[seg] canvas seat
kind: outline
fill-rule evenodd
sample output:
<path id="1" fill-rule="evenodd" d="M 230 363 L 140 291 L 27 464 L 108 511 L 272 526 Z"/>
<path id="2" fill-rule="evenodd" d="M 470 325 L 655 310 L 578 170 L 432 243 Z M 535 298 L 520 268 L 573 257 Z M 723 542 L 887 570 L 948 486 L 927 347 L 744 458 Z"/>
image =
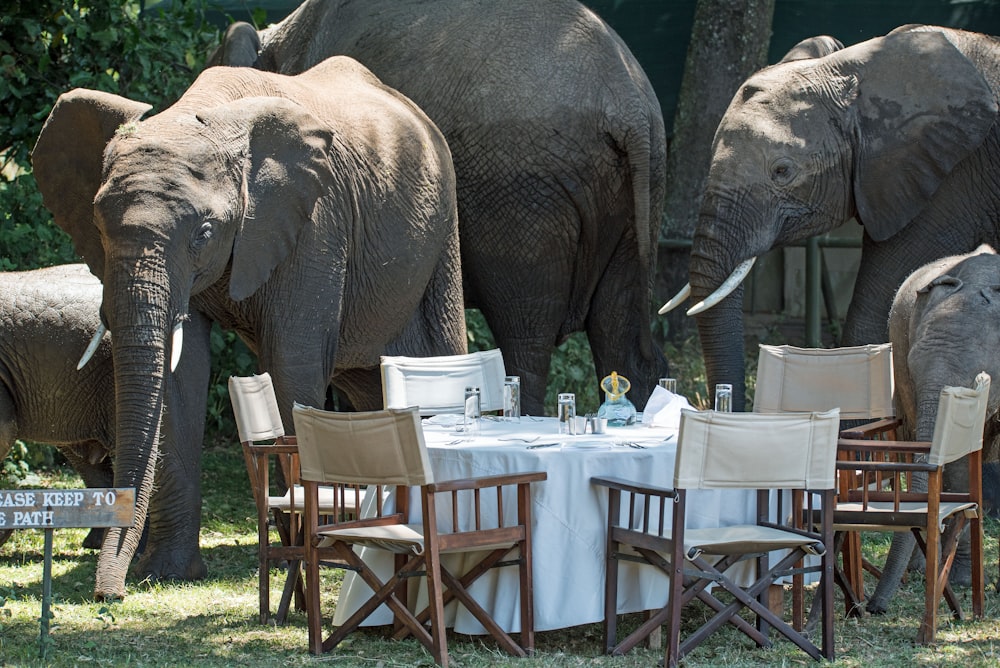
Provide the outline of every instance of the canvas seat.
<path id="1" fill-rule="evenodd" d="M 435 481 L 429 462 L 418 412 L 415 407 L 360 413 L 335 413 L 295 404 L 293 413 L 299 445 L 306 504 L 306 593 L 310 651 L 315 654 L 333 650 L 383 603 L 393 612 L 395 639 L 413 635 L 426 647 L 437 664 L 448 666 L 444 607 L 455 600 L 470 611 L 504 651 L 519 657 L 533 653 L 534 633 L 531 534 L 531 484 L 547 479 L 543 471 L 449 481 Z M 324 640 L 318 567 L 330 557 L 355 570 L 374 593 L 372 597 Z M 394 489 L 394 508 L 376 506 L 370 516 L 334 526 L 322 525 L 317 507 L 317 486 L 331 482 L 373 485 L 375 490 Z M 492 567 L 517 567 L 519 576 L 519 643 L 514 640 L 468 592 L 473 582 Z M 417 575 L 426 582 L 428 607 L 420 612 L 409 609 L 406 580 Z M 396 556 L 392 575 L 382 578 L 365 559 L 370 552 L 388 551 Z M 442 557 L 454 552 L 477 553 L 477 563 L 457 574 L 450 571 Z M 411 517 L 409 487 L 415 488 L 420 504 Z"/>
<path id="2" fill-rule="evenodd" d="M 305 611 L 305 599 L 301 576 L 301 565 L 304 554 L 301 519 L 304 512 L 305 490 L 299 483 L 299 458 L 295 436 L 285 434 L 270 375 L 265 373 L 246 377 L 229 377 L 229 392 L 256 508 L 258 525 L 259 617 L 261 623 L 266 623 L 270 617 L 270 570 L 272 565 L 286 564 L 287 576 L 275 617 L 277 624 L 285 623 L 294 594 L 297 609 Z M 317 489 L 319 512 L 332 523 L 356 516 L 366 492 L 355 485 L 330 485 Z M 289 487 L 281 494 L 275 482 L 277 472 Z M 277 542 L 272 538 L 271 531 L 277 533 Z"/>
<path id="3" fill-rule="evenodd" d="M 832 568 L 834 473 L 839 415 L 836 409 L 829 412 L 779 415 L 682 411 L 672 489 L 610 478 L 594 478 L 593 483 L 609 490 L 605 590 L 605 650 L 612 654 L 624 654 L 665 623 L 667 627 L 665 666 L 672 667 L 703 640 L 726 625 L 732 625 L 763 647 L 770 647 L 769 628 L 775 629 L 814 659 L 833 658 Z M 649 564 L 668 574 L 670 582 L 663 606 L 623 640 L 617 638 L 617 589 L 619 562 L 626 560 Z M 771 585 L 791 575 L 806 571 L 819 571 L 823 622 L 819 647 L 768 608 L 768 596 Z M 702 489 L 756 489 L 755 523 L 709 528 L 688 528 L 688 491 Z M 715 613 L 702 627 L 680 640 L 682 611 L 697 598 Z M 752 582 L 741 582 L 734 567 L 752 559 Z M 819 557 L 818 566 L 795 567 L 809 554 Z M 820 526 L 814 530 L 803 519 L 819 512 Z M 754 625 L 737 614 L 746 607 L 755 615 Z M 733 596 L 732 603 L 722 600 L 714 586 Z M 786 490 L 797 490 L 795 504 Z M 807 514 L 796 511 L 802 501 Z"/>

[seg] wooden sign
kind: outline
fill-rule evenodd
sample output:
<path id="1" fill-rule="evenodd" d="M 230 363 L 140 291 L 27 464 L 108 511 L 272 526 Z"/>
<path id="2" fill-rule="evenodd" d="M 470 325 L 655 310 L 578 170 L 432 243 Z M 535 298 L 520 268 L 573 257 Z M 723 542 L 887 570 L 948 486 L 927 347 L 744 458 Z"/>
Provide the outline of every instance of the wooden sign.
<path id="1" fill-rule="evenodd" d="M 135 497 L 135 488 L 88 488 L 70 490 L 36 489 L 0 490 L 0 530 L 107 527 L 127 527 L 133 524 Z"/>

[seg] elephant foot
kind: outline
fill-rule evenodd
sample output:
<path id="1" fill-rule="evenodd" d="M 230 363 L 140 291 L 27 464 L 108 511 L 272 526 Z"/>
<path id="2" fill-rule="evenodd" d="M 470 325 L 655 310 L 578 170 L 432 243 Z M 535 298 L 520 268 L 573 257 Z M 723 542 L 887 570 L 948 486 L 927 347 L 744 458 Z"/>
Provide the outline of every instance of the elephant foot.
<path id="1" fill-rule="evenodd" d="M 196 552 L 190 555 L 186 555 L 166 549 L 155 549 L 151 548 L 144 552 L 138 564 L 139 577 L 143 579 L 147 578 L 154 581 L 167 580 L 191 581 L 204 579 L 207 575 L 207 568 L 200 554 Z"/>
<path id="2" fill-rule="evenodd" d="M 949 572 L 949 582 L 952 587 L 970 587 L 972 583 L 971 570 L 971 563 L 966 561 L 961 562 L 956 559 Z"/>
<path id="3" fill-rule="evenodd" d="M 99 550 L 103 542 L 104 534 L 104 528 L 92 528 L 88 534 L 84 539 L 81 546 L 86 549 Z"/>
<path id="4" fill-rule="evenodd" d="M 866 605 L 866 611 L 872 615 L 884 615 L 887 611 L 887 607 L 886 602 L 878 601 L 874 598 L 869 599 Z"/>

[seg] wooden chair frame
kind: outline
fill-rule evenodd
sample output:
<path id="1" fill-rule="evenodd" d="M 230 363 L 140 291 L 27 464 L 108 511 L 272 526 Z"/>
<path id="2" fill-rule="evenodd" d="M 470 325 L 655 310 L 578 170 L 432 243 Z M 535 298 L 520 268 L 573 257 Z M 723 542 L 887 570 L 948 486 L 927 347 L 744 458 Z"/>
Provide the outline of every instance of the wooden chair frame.
<path id="1" fill-rule="evenodd" d="M 607 529 L 604 638 L 606 653 L 623 655 L 665 623 L 667 627 L 665 666 L 672 668 L 696 646 L 727 623 L 735 627 L 761 647 L 770 647 L 769 628 L 774 628 L 814 659 L 834 658 L 833 597 L 833 512 L 835 493 L 833 482 L 833 430 L 829 434 L 829 488 L 815 489 L 791 485 L 783 491 L 772 485 L 756 490 L 756 526 L 776 530 L 786 541 L 787 554 L 774 564 L 769 564 L 769 552 L 777 547 L 762 549 L 755 539 L 746 539 L 746 549 L 701 546 L 705 553 L 722 557 L 714 564 L 689 546 L 686 518 L 688 488 L 677 484 L 671 489 L 612 478 L 592 478 L 592 482 L 609 490 Z M 632 633 L 620 641 L 617 636 L 617 590 L 619 562 L 633 561 L 654 566 L 671 579 L 665 607 L 655 611 Z M 769 588 L 777 579 L 810 572 L 820 572 L 819 596 L 823 622 L 819 647 L 769 608 Z M 680 641 L 681 610 L 696 598 L 715 611 L 714 617 L 685 639 Z M 749 586 L 741 586 L 726 573 L 731 567 L 749 558 L 756 561 L 756 579 Z M 816 544 L 822 546 L 818 566 L 801 566 L 803 558 L 814 553 Z M 708 586 L 719 586 L 736 600 L 726 604 Z M 745 607 L 754 613 L 757 622 L 752 625 L 737 614 Z M 816 530 L 807 522 L 811 516 L 821 520 Z M 771 517 L 786 518 L 790 523 L 771 521 Z M 802 493 L 787 495 L 780 492 L 793 490 Z M 799 578 L 793 586 L 803 587 Z M 733 527 L 729 530 L 742 530 L 746 527 Z"/>
<path id="2" fill-rule="evenodd" d="M 390 513 L 375 507 L 373 516 L 328 526 L 321 524 L 317 501 L 318 485 L 331 482 L 325 473 L 308 473 L 317 467 L 312 464 L 304 469 L 306 596 L 309 650 L 316 655 L 331 650 L 358 628 L 365 619 L 384 603 L 392 610 L 395 640 L 412 635 L 423 644 L 441 667 L 449 664 L 443 607 L 455 599 L 469 611 L 506 652 L 522 658 L 534 652 L 534 626 L 531 527 L 531 484 L 546 480 L 544 471 L 446 481 L 428 481 L 414 486 L 419 496 L 421 524 L 410 524 L 410 485 L 395 485 L 395 507 Z M 323 636 L 318 568 L 329 557 L 354 570 L 373 591 L 373 595 L 324 640 Z M 517 566 L 520 591 L 520 642 L 516 642 L 469 593 L 468 588 L 491 568 Z M 354 547 L 394 552 L 393 575 L 383 581 Z M 429 606 L 416 613 L 408 607 L 405 581 L 412 576 L 425 577 Z M 442 562 L 442 555 L 460 552 L 485 552 L 475 565 L 461 574 L 452 573 Z M 314 442 L 300 429 L 300 454 L 304 460 L 326 444 Z M 306 410 L 319 419 L 336 419 L 336 414 L 295 406 L 297 424 Z M 503 510 L 513 488 L 516 520 L 510 525 Z M 382 485 L 393 488 L 383 477 L 371 476 L 368 482 L 375 486 L 376 498 L 382 498 Z M 438 505 L 443 495 L 451 509 L 450 519 L 442 524 Z M 377 411 L 365 415 L 376 417 L 393 413 L 417 415 L 415 407 L 404 411 Z M 352 448 L 367 448 L 360 435 L 355 433 Z M 487 511 L 486 497 L 495 494 L 492 513 Z M 416 447 L 424 448 L 422 434 L 418 433 Z M 351 456 L 347 444 L 341 443 L 346 458 Z"/>

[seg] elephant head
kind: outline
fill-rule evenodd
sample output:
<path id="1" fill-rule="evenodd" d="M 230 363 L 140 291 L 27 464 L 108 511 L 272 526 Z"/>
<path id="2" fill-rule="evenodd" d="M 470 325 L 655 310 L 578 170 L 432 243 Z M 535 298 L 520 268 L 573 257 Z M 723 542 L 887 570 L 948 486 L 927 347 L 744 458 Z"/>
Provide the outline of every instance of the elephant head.
<path id="1" fill-rule="evenodd" d="M 137 546 L 153 487 L 160 438 L 166 379 L 178 362 L 191 299 L 229 272 L 228 297 L 239 302 L 257 290 L 290 250 L 331 172 L 325 153 L 331 139 L 302 109 L 287 101 L 256 98 L 222 105 L 177 122 L 167 114 L 140 121 L 149 106 L 97 91 L 75 90 L 61 96 L 47 120 L 33 153 L 35 175 L 46 204 L 60 226 L 70 234 L 79 253 L 104 284 L 101 320 L 112 331 L 118 444 L 115 460 L 115 486 L 137 488 L 135 529 L 108 530 L 100 554 L 95 592 L 98 599 L 123 597 L 126 572 Z M 239 138 L 219 151 L 220 128 Z M 289 224 L 266 226 L 270 220 L 289 220 Z"/>
<path id="2" fill-rule="evenodd" d="M 795 48 L 785 61 L 759 71 L 742 85 L 719 124 L 713 144 L 713 154 L 693 242 L 690 266 L 690 294 L 697 304 L 688 311 L 697 317 L 710 385 L 727 381 L 744 388 L 742 301 L 742 280 L 754 259 L 773 248 L 788 245 L 834 229 L 853 217 L 866 228 L 863 261 L 845 331 L 845 345 L 885 341 L 885 320 L 895 289 L 912 269 L 935 257 L 973 249 L 984 237 L 980 228 L 952 232 L 946 239 L 929 227 L 931 218 L 950 225 L 952 203 L 972 215 L 994 206 L 991 192 L 969 193 L 976 168 L 956 169 L 981 149 L 997 118 L 996 94 L 967 53 L 978 48 L 977 35 L 942 29 L 911 27 L 840 50 Z M 745 393 L 735 390 L 739 410 Z M 879 252 L 889 261 L 877 267 Z M 878 278 L 863 275 L 869 268 Z"/>

